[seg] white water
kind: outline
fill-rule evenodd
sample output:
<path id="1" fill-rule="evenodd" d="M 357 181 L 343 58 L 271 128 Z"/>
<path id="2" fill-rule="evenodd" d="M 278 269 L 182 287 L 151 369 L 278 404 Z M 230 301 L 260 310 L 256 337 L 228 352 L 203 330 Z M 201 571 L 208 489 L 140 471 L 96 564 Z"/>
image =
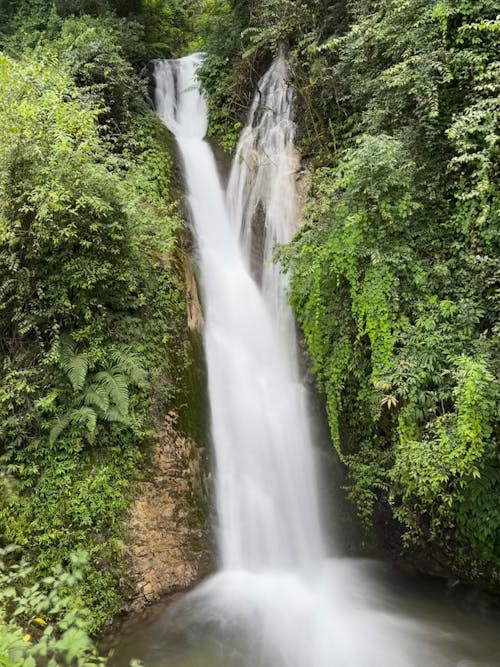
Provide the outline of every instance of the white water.
<path id="1" fill-rule="evenodd" d="M 228 211 L 211 149 L 203 139 L 206 128 L 206 109 L 198 90 L 192 83 L 198 60 L 197 56 L 158 65 L 156 76 L 158 81 L 157 106 L 160 116 L 176 136 L 183 162 L 188 196 L 198 248 L 205 319 L 204 338 L 208 371 L 212 430 L 216 461 L 216 492 L 219 523 L 218 536 L 222 568 L 254 570 L 306 566 L 319 561 L 324 555 L 320 525 L 312 443 L 309 434 L 303 388 L 298 381 L 294 346 L 277 322 L 290 314 L 280 288 L 279 273 L 270 268 L 266 270 L 266 293 L 271 309 L 250 274 L 247 258 L 248 244 L 243 249 L 239 242 L 240 215 Z M 247 150 L 241 147 L 232 178 L 243 191 L 256 199 L 262 192 L 266 202 L 283 197 L 293 200 L 286 161 L 281 159 L 284 139 L 276 142 L 276 173 L 276 186 L 283 182 L 283 193 L 268 187 L 273 174 L 263 175 L 259 180 L 260 185 L 246 186 L 245 162 Z M 271 225 L 268 246 L 277 238 L 287 241 L 293 230 L 294 216 L 283 217 L 265 216 Z M 273 130 L 268 122 L 257 137 L 267 145 L 265 136 Z M 250 226 L 251 210 L 244 222 Z"/>
<path id="2" fill-rule="evenodd" d="M 292 100 L 285 62 L 279 58 L 262 80 L 235 157 L 226 200 L 210 146 L 204 140 L 207 125 L 205 104 L 194 77 L 201 58 L 196 56 L 156 64 L 157 112 L 176 137 L 184 168 L 186 188 L 197 244 L 205 320 L 204 340 L 207 360 L 212 431 L 216 461 L 216 487 L 220 572 L 192 592 L 183 604 L 189 607 L 191 622 L 199 626 L 215 624 L 233 648 L 220 664 L 257 667 L 389 667 L 453 665 L 430 654 L 431 630 L 398 618 L 383 607 L 383 595 L 371 580 L 362 561 L 327 559 L 321 527 L 314 456 L 304 395 L 299 379 L 293 322 L 284 295 L 284 278 L 269 261 L 275 243 L 289 241 L 296 223 L 294 183 Z M 259 239 L 265 266 L 259 273 L 251 256 L 259 242 L 251 226 L 256 214 L 264 221 L 265 239 Z"/>
<path id="3" fill-rule="evenodd" d="M 278 264 L 271 260 L 275 245 L 288 243 L 296 230 L 297 222 L 295 176 L 298 166 L 298 161 L 294 147 L 295 125 L 292 119 L 293 89 L 288 84 L 288 71 L 285 59 L 280 55 L 259 82 L 258 89 L 252 104 L 247 125 L 242 132 L 236 151 L 228 185 L 227 198 L 231 220 L 238 228 L 248 265 L 258 274 L 262 287 L 262 293 L 279 329 L 279 334 L 288 352 L 291 373 L 297 378 L 297 370 L 295 330 L 292 314 L 286 298 L 287 281 Z M 296 419 L 307 427 L 307 417 L 303 412 Z M 263 255 L 255 257 L 255 245 L 261 245 Z M 255 222 L 260 218 L 263 223 L 263 230 L 256 230 Z"/>

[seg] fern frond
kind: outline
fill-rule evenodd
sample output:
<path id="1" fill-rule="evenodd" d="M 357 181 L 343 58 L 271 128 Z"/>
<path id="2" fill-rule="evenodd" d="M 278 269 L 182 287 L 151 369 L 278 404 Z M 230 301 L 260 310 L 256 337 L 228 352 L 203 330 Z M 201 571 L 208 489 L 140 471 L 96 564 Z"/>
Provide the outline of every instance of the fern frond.
<path id="1" fill-rule="evenodd" d="M 60 417 L 59 417 L 54 421 L 49 434 L 49 440 L 50 444 L 54 444 L 57 440 L 62 432 L 68 425 L 70 421 L 70 413 L 67 413 Z"/>
<path id="2" fill-rule="evenodd" d="M 82 396 L 82 403 L 87 406 L 93 406 L 105 413 L 109 409 L 110 403 L 110 398 L 108 393 L 102 385 L 97 384 L 93 384 L 85 390 Z"/>
<path id="3" fill-rule="evenodd" d="M 85 426 L 90 435 L 93 435 L 96 429 L 97 421 L 97 415 L 94 409 L 88 406 L 84 406 L 77 409 L 71 410 L 69 414 L 70 420 L 72 423 Z"/>
<path id="4" fill-rule="evenodd" d="M 70 381 L 75 392 L 81 391 L 85 383 L 89 366 L 89 360 L 87 355 L 83 353 L 73 356 L 65 366 L 64 369 Z"/>
<path id="5" fill-rule="evenodd" d="M 59 437 L 63 430 L 67 428 L 69 424 L 84 425 L 88 433 L 89 441 L 92 437 L 96 429 L 97 421 L 97 414 L 93 408 L 86 406 L 70 410 L 60 417 L 55 420 L 51 429 L 49 436 L 49 443 L 54 444 Z"/>
<path id="6" fill-rule="evenodd" d="M 105 389 L 109 396 L 111 401 L 116 409 L 125 417 L 128 413 L 129 396 L 127 379 L 122 373 L 115 373 L 108 371 L 101 371 L 95 374 L 95 379 L 99 385 Z"/>
<path id="7" fill-rule="evenodd" d="M 110 354 L 110 358 L 116 368 L 110 368 L 111 371 L 115 370 L 127 377 L 130 382 L 141 388 L 145 388 L 146 384 L 147 374 L 138 355 L 127 348 L 123 348 L 119 349 L 114 349 Z"/>
<path id="8" fill-rule="evenodd" d="M 66 334 L 66 335 L 61 336 L 59 343 L 59 355 L 61 363 L 64 367 L 69 361 L 76 353 L 76 344 L 74 340 L 71 336 Z"/>
<path id="9" fill-rule="evenodd" d="M 89 367 L 89 359 L 87 354 L 83 353 L 78 353 L 75 341 L 69 336 L 62 336 L 60 343 L 60 358 L 62 367 L 69 379 L 73 389 L 76 392 L 80 391 L 84 386 Z"/>
<path id="10" fill-rule="evenodd" d="M 128 415 L 125 415 L 117 409 L 112 407 L 105 413 L 105 419 L 109 422 L 120 423 L 125 425 L 129 424 L 129 420 Z"/>

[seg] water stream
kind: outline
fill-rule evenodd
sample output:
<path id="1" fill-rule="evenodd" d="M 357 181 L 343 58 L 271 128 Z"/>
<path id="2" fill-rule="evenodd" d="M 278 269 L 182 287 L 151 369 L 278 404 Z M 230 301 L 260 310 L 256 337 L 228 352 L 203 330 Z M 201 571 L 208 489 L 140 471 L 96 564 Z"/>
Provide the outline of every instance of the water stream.
<path id="1" fill-rule="evenodd" d="M 143 659 L 147 667 L 345 667 L 490 666 L 500 663 L 500 649 L 496 643 L 497 618 L 488 616 L 476 625 L 477 616 L 447 603 L 433 593 L 422 596 L 419 586 L 403 586 L 383 565 L 358 559 L 333 557 L 322 527 L 316 456 L 312 439 L 305 391 L 300 379 L 293 319 L 285 297 L 286 279 L 271 259 L 275 244 L 289 241 L 296 227 L 293 95 L 284 58 L 278 58 L 259 83 L 247 125 L 240 139 L 225 194 L 210 145 L 205 141 L 208 114 L 195 75 L 201 56 L 197 55 L 156 64 L 157 112 L 176 138 L 183 165 L 187 196 L 195 235 L 205 318 L 204 336 L 216 481 L 218 572 L 125 643 L 118 652 L 118 665 L 132 655 Z M 481 628 L 481 642 L 476 641 L 477 626 Z"/>

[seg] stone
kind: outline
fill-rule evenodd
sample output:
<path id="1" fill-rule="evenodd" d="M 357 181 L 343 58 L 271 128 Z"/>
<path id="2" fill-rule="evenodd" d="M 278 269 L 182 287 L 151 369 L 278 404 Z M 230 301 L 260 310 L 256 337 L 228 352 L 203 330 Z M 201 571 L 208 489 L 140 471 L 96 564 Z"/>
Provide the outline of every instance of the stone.
<path id="1" fill-rule="evenodd" d="M 211 563 L 210 542 L 200 508 L 207 505 L 207 483 L 203 466 L 202 450 L 192 441 L 179 434 L 175 427 L 177 416 L 174 412 L 166 416 L 163 426 L 158 430 L 156 439 L 151 446 L 146 479 L 136 484 L 126 526 L 125 544 L 129 576 L 134 591 L 128 607 L 130 611 L 138 611 L 159 598 L 192 586 L 208 573 Z"/>

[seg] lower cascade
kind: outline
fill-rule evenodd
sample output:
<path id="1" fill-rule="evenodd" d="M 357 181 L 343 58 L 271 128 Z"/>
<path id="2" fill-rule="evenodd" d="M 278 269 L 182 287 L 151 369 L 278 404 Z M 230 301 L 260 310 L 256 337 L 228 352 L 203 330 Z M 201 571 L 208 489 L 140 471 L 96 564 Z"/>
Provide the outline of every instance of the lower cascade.
<path id="1" fill-rule="evenodd" d="M 187 196 L 196 242 L 205 317 L 204 340 L 207 365 L 212 437 L 215 454 L 215 484 L 217 511 L 218 572 L 169 608 L 169 615 L 156 626 L 155 633 L 174 636 L 170 643 L 151 649 L 146 664 L 182 667 L 389 667 L 491 664 L 464 660 L 438 646 L 446 631 L 434 631 L 431 622 L 396 614 L 375 573 L 379 565 L 358 559 L 331 557 L 322 526 L 315 455 L 304 387 L 300 380 L 293 320 L 286 298 L 286 279 L 271 258 L 275 244 L 289 241 L 296 228 L 294 126 L 292 119 L 293 94 L 284 57 L 278 57 L 259 83 L 246 128 L 242 131 L 225 194 L 210 145 L 204 139 L 207 127 L 207 109 L 195 75 L 203 57 L 197 54 L 177 60 L 156 63 L 156 109 L 168 129 L 175 135 L 183 165 Z M 178 648 L 172 628 L 185 625 L 183 648 Z"/>

